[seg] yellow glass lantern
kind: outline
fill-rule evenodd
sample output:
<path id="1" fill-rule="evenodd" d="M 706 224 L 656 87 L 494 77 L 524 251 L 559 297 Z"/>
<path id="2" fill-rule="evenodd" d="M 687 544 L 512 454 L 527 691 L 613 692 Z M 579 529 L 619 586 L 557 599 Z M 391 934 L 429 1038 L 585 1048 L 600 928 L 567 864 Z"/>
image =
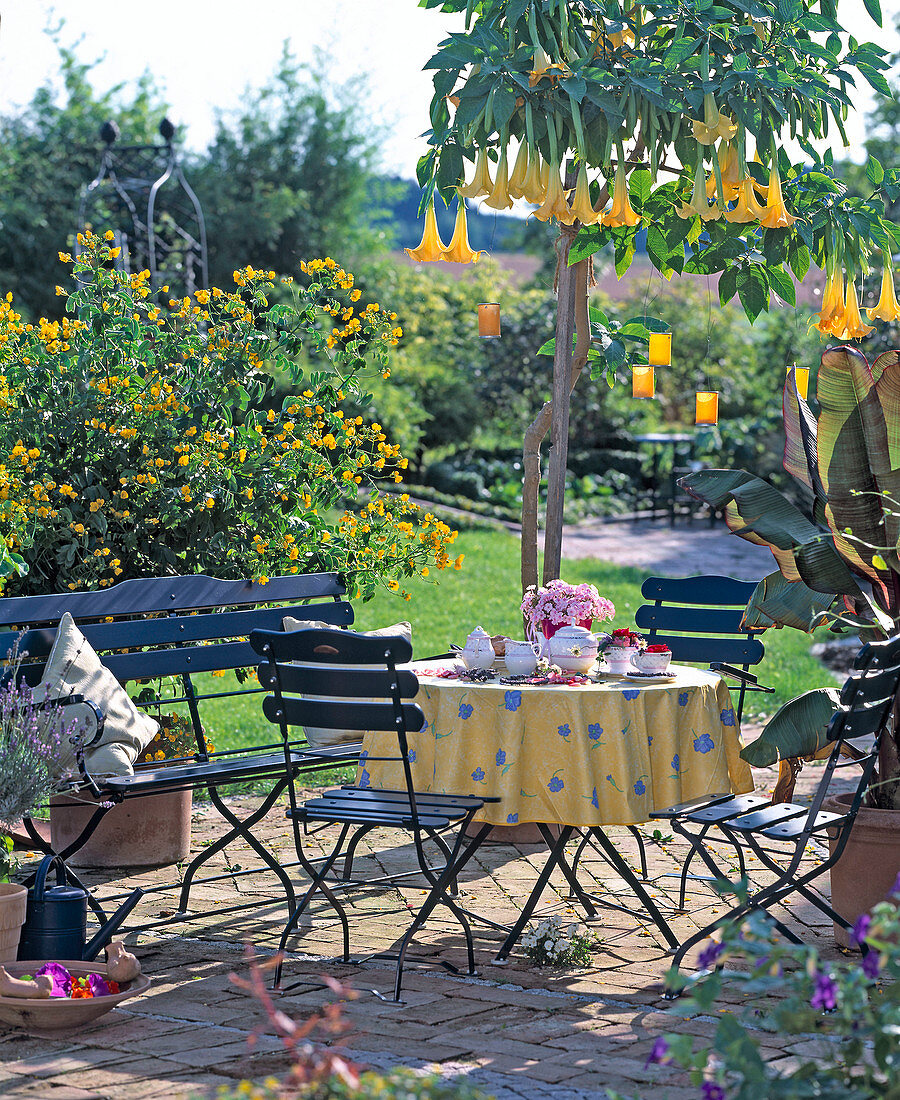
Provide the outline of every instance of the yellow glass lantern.
<path id="1" fill-rule="evenodd" d="M 717 391 L 696 391 L 696 407 L 695 424 L 700 425 L 716 425 L 718 421 L 718 401 L 719 395 Z"/>
<path id="2" fill-rule="evenodd" d="M 640 399 L 648 399 L 655 397 L 655 370 L 653 365 L 637 365 L 632 368 L 632 397 Z"/>
<path id="3" fill-rule="evenodd" d="M 809 372 L 809 368 L 799 368 L 795 367 L 795 382 L 797 391 L 799 395 L 804 401 L 808 399 Z"/>
<path id="4" fill-rule="evenodd" d="M 650 364 L 666 366 L 671 365 L 671 355 L 672 333 L 651 333 L 649 337 L 649 350 L 648 359 Z"/>
<path id="5" fill-rule="evenodd" d="M 479 337 L 484 338 L 499 338 L 501 334 L 500 325 L 500 305 L 496 303 L 483 303 L 477 305 L 478 315 Z"/>

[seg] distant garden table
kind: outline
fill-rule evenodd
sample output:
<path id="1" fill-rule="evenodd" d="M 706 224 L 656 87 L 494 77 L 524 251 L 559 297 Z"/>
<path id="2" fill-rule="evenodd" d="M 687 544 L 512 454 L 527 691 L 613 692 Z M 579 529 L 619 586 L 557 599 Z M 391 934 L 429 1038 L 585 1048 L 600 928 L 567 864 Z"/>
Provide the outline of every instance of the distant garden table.
<path id="1" fill-rule="evenodd" d="M 538 883 L 497 958 L 504 958 L 524 927 L 554 866 L 559 866 L 590 916 L 593 910 L 562 855 L 565 844 L 577 828 L 589 833 L 665 934 L 667 926 L 649 896 L 604 833 L 602 826 L 646 822 L 651 811 L 710 793 L 745 792 L 754 788 L 749 767 L 740 757 L 741 741 L 728 687 L 717 674 L 685 666 L 671 666 L 676 679 L 664 683 L 606 678 L 580 685 L 506 685 L 497 680 L 483 684 L 434 676 L 434 666 L 412 666 L 421 683 L 417 701 L 426 716 L 426 728 L 410 738 L 414 785 L 423 792 L 477 793 L 500 798 L 482 809 L 478 819 L 497 825 L 536 822 L 551 851 Z M 400 765 L 368 760 L 379 755 L 377 735 L 368 734 L 361 755 L 360 784 L 387 787 L 403 786 Z M 548 826 L 562 826 L 556 838 Z"/>

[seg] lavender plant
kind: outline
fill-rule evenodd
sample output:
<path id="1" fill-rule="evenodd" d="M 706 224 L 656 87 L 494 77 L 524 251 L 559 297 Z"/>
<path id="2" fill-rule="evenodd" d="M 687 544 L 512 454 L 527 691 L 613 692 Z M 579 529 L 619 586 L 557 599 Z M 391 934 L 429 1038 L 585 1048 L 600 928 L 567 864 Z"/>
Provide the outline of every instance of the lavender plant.
<path id="1" fill-rule="evenodd" d="M 23 655 L 15 651 L 7 664 L 0 686 L 0 825 L 9 826 L 35 811 L 59 785 L 61 750 L 67 739 L 75 735 L 75 723 L 65 724 L 62 706 L 48 701 L 41 691 L 31 689 L 20 677 Z"/>

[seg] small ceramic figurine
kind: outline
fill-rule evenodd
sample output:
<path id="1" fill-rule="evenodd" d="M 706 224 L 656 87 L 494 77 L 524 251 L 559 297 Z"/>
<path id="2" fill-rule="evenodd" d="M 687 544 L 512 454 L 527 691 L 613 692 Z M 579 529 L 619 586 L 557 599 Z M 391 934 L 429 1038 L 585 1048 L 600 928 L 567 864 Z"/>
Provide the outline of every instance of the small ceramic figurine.
<path id="1" fill-rule="evenodd" d="M 136 956 L 126 950 L 124 943 L 120 941 L 112 941 L 105 949 L 107 964 L 107 976 L 118 983 L 133 981 L 141 972 L 141 965 Z"/>
<path id="2" fill-rule="evenodd" d="M 0 997 L 7 997 L 33 999 L 49 998 L 53 987 L 53 979 L 48 975 L 39 975 L 33 979 L 18 979 L 11 976 L 4 967 L 0 966 Z"/>
<path id="3" fill-rule="evenodd" d="M 460 652 L 460 656 L 467 669 L 490 668 L 494 662 L 495 654 L 491 638 L 482 627 L 478 626 L 468 636 L 464 647 Z"/>

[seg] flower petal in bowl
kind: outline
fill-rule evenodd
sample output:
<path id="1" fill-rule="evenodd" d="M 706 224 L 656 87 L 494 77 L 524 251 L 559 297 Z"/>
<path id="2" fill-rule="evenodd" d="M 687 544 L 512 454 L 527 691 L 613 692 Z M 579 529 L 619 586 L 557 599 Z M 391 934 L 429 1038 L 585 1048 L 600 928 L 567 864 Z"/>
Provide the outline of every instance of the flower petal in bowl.
<path id="1" fill-rule="evenodd" d="M 71 997 L 24 998 L 0 997 L 0 1022 L 29 1030 L 56 1030 L 80 1027 L 100 1017 L 124 1000 L 146 992 L 151 980 L 142 973 L 130 982 L 124 983 L 119 993 L 90 997 Z M 107 979 L 107 967 L 105 963 L 68 960 L 60 960 L 61 964 L 76 977 L 85 977 L 90 974 L 98 974 Z M 34 973 L 46 965 L 46 961 L 21 961 L 4 964 L 11 977 L 19 978 Z"/>

